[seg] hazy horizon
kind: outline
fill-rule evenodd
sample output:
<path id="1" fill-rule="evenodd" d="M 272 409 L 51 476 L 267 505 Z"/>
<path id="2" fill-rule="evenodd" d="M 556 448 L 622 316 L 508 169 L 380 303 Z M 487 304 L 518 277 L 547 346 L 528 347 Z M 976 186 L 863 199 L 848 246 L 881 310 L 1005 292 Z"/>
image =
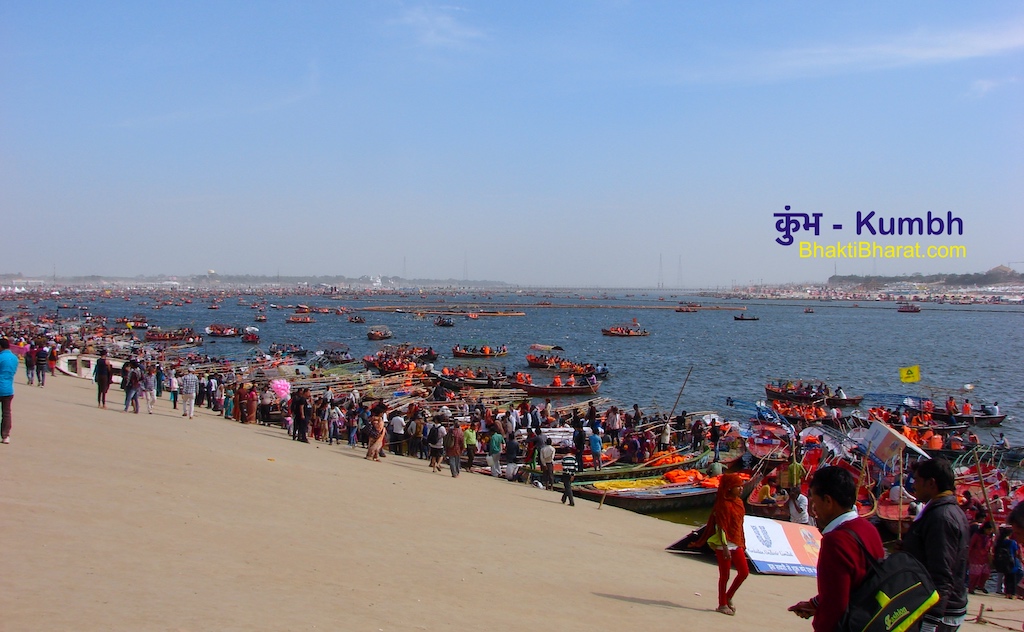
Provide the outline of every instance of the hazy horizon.
<path id="1" fill-rule="evenodd" d="M 0 265 L 36 277 L 153 275 L 162 270 L 217 270 L 220 274 L 384 276 L 433 279 L 491 279 L 515 285 L 561 287 L 717 287 L 825 281 L 832 275 L 964 273 L 1024 262 L 1020 238 L 1024 233 L 1024 6 L 1016 2 L 810 5 L 805 3 L 451 3 L 411 2 L 281 4 L 271 3 L 6 3 L 0 7 L 0 199 L 7 234 Z M 853 232 L 859 215 L 926 227 L 928 216 L 955 217 L 964 234 L 875 236 Z M 799 258 L 799 240 L 834 248 L 856 239 L 899 248 L 899 258 Z M 819 237 L 801 229 L 790 247 L 778 244 L 777 217 L 789 205 L 793 213 L 821 213 Z M 965 248 L 961 259 L 905 259 L 914 247 Z"/>

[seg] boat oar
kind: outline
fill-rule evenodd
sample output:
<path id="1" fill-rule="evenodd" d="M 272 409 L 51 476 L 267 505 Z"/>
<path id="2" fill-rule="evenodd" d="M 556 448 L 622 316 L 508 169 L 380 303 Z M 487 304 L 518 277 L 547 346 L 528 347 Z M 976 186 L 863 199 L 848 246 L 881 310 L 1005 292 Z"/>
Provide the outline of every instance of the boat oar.
<path id="1" fill-rule="evenodd" d="M 984 505 L 986 509 L 989 520 L 994 521 L 994 514 L 988 498 L 987 487 L 983 471 L 982 473 L 980 456 L 977 450 L 975 450 L 975 465 L 977 469 Z"/>
<path id="2" fill-rule="evenodd" d="M 693 366 L 691 365 L 684 379 L 684 381 L 678 394 L 669 416 L 670 421 L 673 416 L 674 416 L 674 412 L 678 404 L 689 377 L 692 372 Z"/>

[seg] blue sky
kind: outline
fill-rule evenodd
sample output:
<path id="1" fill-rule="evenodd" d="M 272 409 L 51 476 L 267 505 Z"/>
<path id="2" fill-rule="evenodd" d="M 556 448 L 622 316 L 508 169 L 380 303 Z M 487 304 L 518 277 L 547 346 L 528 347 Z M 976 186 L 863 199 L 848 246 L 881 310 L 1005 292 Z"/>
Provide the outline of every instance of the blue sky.
<path id="1" fill-rule="evenodd" d="M 1024 6 L 1018 2 L 797 3 L 793 2 L 484 2 L 454 3 L 376 2 L 0 2 L 0 199 L 6 235 L 0 271 L 33 275 L 199 273 L 390 275 L 425 278 L 489 279 L 521 284 L 651 287 L 660 280 L 668 287 L 825 280 L 831 274 L 970 272 L 1024 259 Z M 820 244 L 852 241 L 856 212 L 899 218 L 951 212 L 964 221 L 964 236 L 874 238 L 881 244 L 966 245 L 966 260 L 808 260 L 776 242 L 775 217 L 788 203 L 796 212 L 823 213 Z"/>

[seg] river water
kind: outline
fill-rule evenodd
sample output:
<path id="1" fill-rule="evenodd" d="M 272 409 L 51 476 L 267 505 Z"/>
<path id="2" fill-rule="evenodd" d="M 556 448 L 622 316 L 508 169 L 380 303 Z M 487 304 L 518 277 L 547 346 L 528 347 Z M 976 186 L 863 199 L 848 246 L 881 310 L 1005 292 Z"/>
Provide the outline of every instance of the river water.
<path id="1" fill-rule="evenodd" d="M 1003 428 L 1014 444 L 1024 444 L 1024 429 L 1018 419 L 1024 407 L 1024 370 L 1020 361 L 1024 347 L 1024 309 L 1019 306 L 955 306 L 923 303 L 920 314 L 898 313 L 893 302 L 866 303 L 802 301 L 735 301 L 649 293 L 645 294 L 559 295 L 481 294 L 447 295 L 440 306 L 431 295 L 347 300 L 294 296 L 266 299 L 271 302 L 361 309 L 373 305 L 400 306 L 406 310 L 446 308 L 493 310 L 517 303 L 527 315 L 518 317 L 455 318 L 455 328 L 434 327 L 432 316 L 418 318 L 412 313 L 365 311 L 366 324 L 349 323 L 346 316 L 314 313 L 315 324 L 285 324 L 285 318 L 293 311 L 268 309 L 266 323 L 253 323 L 256 311 L 229 298 L 215 311 L 200 302 L 155 310 L 131 300 L 103 299 L 91 303 L 93 314 L 111 317 L 148 314 L 151 324 L 169 328 L 193 325 L 198 331 L 213 323 L 259 327 L 264 349 L 272 342 L 296 342 L 313 351 L 329 341 L 346 343 L 357 358 L 385 344 L 366 340 L 366 329 L 375 324 L 387 325 L 396 335 L 392 341 L 431 345 L 442 354 L 436 365 L 454 364 L 449 352 L 452 344 L 484 340 L 508 346 L 509 353 L 499 365 L 510 371 L 526 370 L 525 355 L 533 342 L 563 346 L 562 356 L 580 361 L 608 363 L 612 375 L 602 383 L 600 394 L 628 407 L 635 403 L 646 409 L 670 411 L 692 366 L 677 410 L 722 410 L 726 397 L 749 401 L 764 398 L 764 382 L 780 378 L 820 379 L 851 394 L 898 393 L 941 396 L 970 383 L 974 390 L 958 394 L 977 404 L 998 401 L 1001 411 L 1010 415 Z M 241 358 L 250 347 L 237 340 L 207 338 L 206 354 Z M 599 329 L 635 319 L 652 334 L 648 337 L 620 338 L 602 336 Z M 672 309 L 678 301 L 747 308 L 745 312 L 715 309 L 682 314 Z M 921 383 L 901 384 L 897 368 L 919 364 Z M 758 316 L 759 321 L 735 321 L 733 315 Z M 978 432 L 983 442 L 992 441 L 988 429 Z M 538 306 L 538 300 L 555 304 Z"/>

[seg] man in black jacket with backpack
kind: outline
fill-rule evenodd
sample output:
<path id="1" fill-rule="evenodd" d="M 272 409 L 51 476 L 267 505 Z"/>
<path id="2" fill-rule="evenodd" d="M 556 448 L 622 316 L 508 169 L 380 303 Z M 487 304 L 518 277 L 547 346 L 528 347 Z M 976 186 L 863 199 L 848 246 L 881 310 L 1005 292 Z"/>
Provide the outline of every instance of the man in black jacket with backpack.
<path id="1" fill-rule="evenodd" d="M 966 617 L 967 599 L 967 561 L 969 542 L 969 525 L 965 514 L 958 504 L 954 490 L 955 480 L 950 463 L 942 458 L 919 461 L 915 469 L 915 492 L 918 500 L 926 503 L 903 540 L 903 550 L 915 557 L 926 567 L 940 597 L 940 601 L 926 613 L 922 620 L 921 632 L 956 632 Z"/>

